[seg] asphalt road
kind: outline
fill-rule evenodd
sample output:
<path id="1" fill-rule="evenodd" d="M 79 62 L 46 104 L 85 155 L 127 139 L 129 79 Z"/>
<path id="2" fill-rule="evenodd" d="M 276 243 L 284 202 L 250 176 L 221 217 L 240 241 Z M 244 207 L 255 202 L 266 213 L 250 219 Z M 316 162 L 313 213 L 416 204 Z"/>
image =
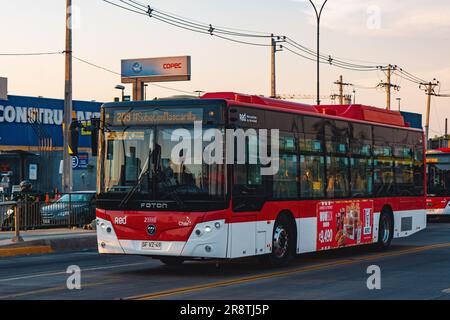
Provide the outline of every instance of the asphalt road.
<path id="1" fill-rule="evenodd" d="M 144 257 L 120 256 L 101 256 L 94 252 L 80 252 L 0 259 L 0 299 L 85 299 L 89 300 L 104 299 L 230 299 L 234 300 L 265 299 L 285 300 L 298 299 L 439 299 L 450 300 L 450 223 L 430 224 L 427 230 L 408 238 L 394 241 L 392 248 L 386 252 L 378 252 L 366 247 L 348 249 L 299 256 L 290 267 L 282 269 L 269 269 L 258 266 L 254 260 L 226 262 L 218 266 L 213 262 L 190 262 L 178 267 L 166 267 L 156 260 Z M 81 290 L 67 290 L 66 282 L 70 275 L 66 273 L 67 267 L 77 265 L 81 270 Z M 380 266 L 381 275 L 381 290 L 369 290 L 366 285 L 368 277 L 367 268 L 372 265 Z"/>

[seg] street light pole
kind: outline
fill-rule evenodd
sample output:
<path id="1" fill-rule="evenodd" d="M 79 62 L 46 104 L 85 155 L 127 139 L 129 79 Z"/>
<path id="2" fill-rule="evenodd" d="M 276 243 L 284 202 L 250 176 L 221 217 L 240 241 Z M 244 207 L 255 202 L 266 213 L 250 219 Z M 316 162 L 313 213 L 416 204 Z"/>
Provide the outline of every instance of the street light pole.
<path id="1" fill-rule="evenodd" d="M 317 21 L 317 105 L 321 105 L 320 94 L 320 23 L 323 10 L 328 0 L 325 0 L 320 9 L 321 10 L 317 10 L 317 8 L 315 4 L 314 4 L 312 0 L 309 0 L 309 1 L 313 7 L 316 15 Z"/>
<path id="2" fill-rule="evenodd" d="M 123 103 L 124 101 L 125 95 L 124 90 L 125 92 L 125 86 L 121 85 L 117 85 L 116 84 L 115 89 L 120 90 L 121 90 L 122 100 Z"/>
<path id="3" fill-rule="evenodd" d="M 144 84 L 144 99 L 146 102 L 147 98 L 147 90 L 148 84 Z"/>
<path id="4" fill-rule="evenodd" d="M 396 99 L 398 102 L 398 110 L 400 113 L 401 109 L 401 98 L 396 98 Z"/>

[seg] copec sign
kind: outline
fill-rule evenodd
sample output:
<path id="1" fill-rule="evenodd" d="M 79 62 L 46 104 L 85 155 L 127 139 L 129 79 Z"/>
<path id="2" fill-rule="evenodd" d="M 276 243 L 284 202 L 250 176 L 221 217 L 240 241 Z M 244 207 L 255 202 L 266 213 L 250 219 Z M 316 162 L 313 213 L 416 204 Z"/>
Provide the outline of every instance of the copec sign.
<path id="1" fill-rule="evenodd" d="M 134 83 L 138 79 L 144 82 L 155 82 L 178 81 L 189 81 L 191 78 L 191 56 L 179 56 L 177 57 L 164 57 L 156 58 L 130 59 L 122 60 L 121 65 L 122 83 Z"/>
<path id="2" fill-rule="evenodd" d="M 53 146 L 58 147 L 62 147 L 62 125 L 64 117 L 63 109 L 64 105 L 64 100 L 41 98 L 13 96 L 8 96 L 8 100 L 0 100 L 0 148 L 3 146 L 34 147 L 39 145 L 38 132 L 52 138 Z M 76 114 L 78 120 L 89 120 L 92 118 L 100 116 L 100 111 L 101 103 L 93 102 L 73 101 L 73 108 Z M 90 137 L 80 136 L 80 147 L 90 147 Z M 38 130 L 36 123 L 40 127 Z"/>

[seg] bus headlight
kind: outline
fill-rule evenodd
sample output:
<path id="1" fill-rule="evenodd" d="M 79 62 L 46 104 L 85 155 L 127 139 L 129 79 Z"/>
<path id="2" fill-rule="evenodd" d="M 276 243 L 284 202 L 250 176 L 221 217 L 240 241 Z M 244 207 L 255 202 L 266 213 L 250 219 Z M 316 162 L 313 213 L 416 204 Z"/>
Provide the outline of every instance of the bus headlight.
<path id="1" fill-rule="evenodd" d="M 211 221 L 204 224 L 201 224 L 197 225 L 197 226 L 193 232 L 193 234 L 197 236 L 197 237 L 201 237 L 205 235 L 212 234 L 219 231 L 222 227 L 222 222 L 220 221 Z"/>

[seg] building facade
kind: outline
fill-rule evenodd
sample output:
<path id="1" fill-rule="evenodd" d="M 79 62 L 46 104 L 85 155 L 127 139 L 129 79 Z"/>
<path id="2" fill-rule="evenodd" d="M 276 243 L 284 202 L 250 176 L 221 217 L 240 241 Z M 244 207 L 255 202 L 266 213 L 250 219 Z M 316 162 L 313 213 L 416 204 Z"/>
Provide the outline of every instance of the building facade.
<path id="1" fill-rule="evenodd" d="M 0 100 L 0 187 L 7 194 L 23 180 L 31 180 L 34 190 L 45 193 L 61 189 L 62 181 L 63 137 L 62 128 L 64 101 L 57 99 L 40 98 L 9 95 L 7 100 Z M 90 132 L 82 131 L 80 135 L 80 155 L 72 158 L 74 191 L 95 190 L 96 182 L 96 158 L 91 155 L 91 137 Z M 78 120 L 89 120 L 94 117 L 99 117 L 101 103 L 95 102 L 73 101 L 73 109 Z"/>

